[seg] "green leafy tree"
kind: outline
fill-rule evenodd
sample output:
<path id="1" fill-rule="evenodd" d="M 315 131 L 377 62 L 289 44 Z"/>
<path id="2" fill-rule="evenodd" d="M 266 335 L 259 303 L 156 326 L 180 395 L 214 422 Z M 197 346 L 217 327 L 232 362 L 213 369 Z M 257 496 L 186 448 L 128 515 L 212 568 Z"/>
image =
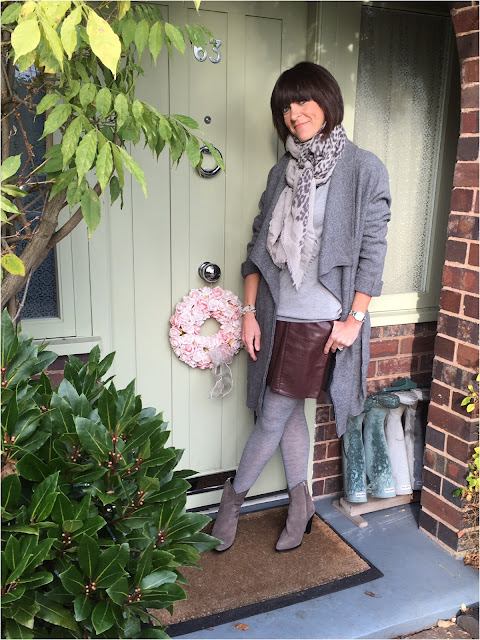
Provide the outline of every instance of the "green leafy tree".
<path id="1" fill-rule="evenodd" d="M 6 309 L 2 315 L 1 370 L 2 402 L 2 535 L 1 569 L 2 638 L 168 638 L 162 626 L 152 626 L 153 609 L 171 609 L 176 602 L 186 598 L 181 566 L 197 566 L 201 552 L 212 549 L 219 541 L 201 531 L 210 519 L 205 515 L 186 512 L 187 478 L 195 472 L 176 469 L 183 452 L 167 445 L 169 432 L 161 414 L 144 407 L 131 382 L 125 389 L 117 389 L 110 379 L 104 380 L 115 354 L 101 358 L 98 346 L 91 351 L 87 364 L 73 356 L 65 365 L 63 382 L 54 390 L 43 370 L 57 357 L 55 353 L 39 349 L 27 335 L 17 332 Z"/>
<path id="2" fill-rule="evenodd" d="M 101 220 L 100 198 L 109 197 L 112 203 L 123 194 L 125 170 L 131 173 L 147 194 L 144 172 L 127 151 L 127 145 L 144 142 L 156 158 L 167 147 L 173 162 L 177 164 L 185 152 L 193 168 L 201 164 L 200 142 L 208 147 L 219 165 L 223 168 L 222 159 L 210 142 L 201 139 L 197 122 L 185 115 L 166 115 L 135 96 L 136 79 L 143 73 L 142 60 L 149 54 L 155 63 L 163 47 L 184 53 L 187 41 L 202 48 L 214 37 L 204 26 L 186 24 L 180 28 L 164 20 L 159 7 L 154 4 L 127 1 L 90 3 L 83 0 L 63 1 L 2 2 L 1 26 L 2 102 L 2 172 L 1 193 L 2 247 L 2 309 L 6 304 L 12 317 L 18 317 L 26 297 L 19 304 L 18 295 L 23 287 L 27 290 L 30 277 L 57 243 L 65 237 L 84 219 L 91 236 Z M 22 108 L 36 115 L 46 114 L 42 138 L 54 136 L 56 143 L 50 146 L 42 162 L 35 161 L 30 140 L 22 120 Z M 10 140 L 14 131 L 24 139 L 26 153 L 11 155 Z M 18 73 L 34 70 L 23 84 L 26 95 L 20 95 L 14 76 Z M 69 220 L 59 227 L 59 213 L 68 206 L 71 213 Z M 37 212 L 40 206 L 41 211 L 32 227 L 32 212 Z"/>

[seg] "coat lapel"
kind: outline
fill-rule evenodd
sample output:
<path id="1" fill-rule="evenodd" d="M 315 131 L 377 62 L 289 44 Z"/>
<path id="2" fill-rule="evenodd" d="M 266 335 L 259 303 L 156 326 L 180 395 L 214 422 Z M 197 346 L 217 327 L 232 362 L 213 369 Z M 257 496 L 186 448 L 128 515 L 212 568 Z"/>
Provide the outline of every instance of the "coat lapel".
<path id="1" fill-rule="evenodd" d="M 326 274 L 333 268 L 339 266 L 350 266 L 353 262 L 353 249 L 355 202 L 355 165 L 356 145 L 347 141 L 343 152 L 332 174 L 326 205 L 325 216 L 319 256 L 319 276 Z"/>

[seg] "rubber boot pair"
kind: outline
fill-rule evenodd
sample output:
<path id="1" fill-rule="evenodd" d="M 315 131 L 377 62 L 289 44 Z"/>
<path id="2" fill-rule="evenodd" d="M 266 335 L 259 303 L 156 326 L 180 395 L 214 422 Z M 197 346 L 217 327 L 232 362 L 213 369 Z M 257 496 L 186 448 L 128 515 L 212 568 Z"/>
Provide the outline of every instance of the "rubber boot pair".
<path id="1" fill-rule="evenodd" d="M 309 493 L 307 483 L 303 481 L 289 491 L 290 502 L 286 524 L 276 544 L 277 551 L 288 551 L 296 548 L 301 545 L 304 533 L 310 534 L 315 508 L 313 501 Z M 214 550 L 221 552 L 230 548 L 235 540 L 240 510 L 245 497 L 248 491 L 236 493 L 229 478 L 225 484 L 219 509 L 211 534 L 223 542 L 219 545 Z"/>

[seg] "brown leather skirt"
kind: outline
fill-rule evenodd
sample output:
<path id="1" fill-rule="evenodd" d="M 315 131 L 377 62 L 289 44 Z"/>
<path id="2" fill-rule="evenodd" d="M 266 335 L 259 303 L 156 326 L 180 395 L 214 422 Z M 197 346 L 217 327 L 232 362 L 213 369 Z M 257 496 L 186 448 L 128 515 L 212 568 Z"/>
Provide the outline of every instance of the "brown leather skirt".
<path id="1" fill-rule="evenodd" d="M 267 378 L 267 383 L 274 392 L 294 398 L 321 398 L 326 376 L 328 372 L 331 353 L 324 354 L 324 348 L 333 327 L 333 321 L 301 323 L 277 321 L 276 325 L 273 350 Z"/>

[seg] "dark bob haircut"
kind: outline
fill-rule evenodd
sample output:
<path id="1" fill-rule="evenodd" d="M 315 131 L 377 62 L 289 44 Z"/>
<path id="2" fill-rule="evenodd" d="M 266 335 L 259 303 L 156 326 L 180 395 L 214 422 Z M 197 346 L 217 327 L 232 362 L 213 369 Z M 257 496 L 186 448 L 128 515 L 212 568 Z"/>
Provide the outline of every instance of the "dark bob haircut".
<path id="1" fill-rule="evenodd" d="M 329 71 L 323 67 L 314 63 L 305 61 L 298 64 L 282 73 L 276 83 L 271 96 L 271 108 L 274 125 L 279 136 L 284 144 L 290 132 L 284 123 L 283 108 L 294 102 L 313 100 L 319 105 L 324 112 L 326 123 L 323 132 L 323 137 L 328 137 L 336 125 L 340 124 L 343 120 L 344 110 L 343 100 L 338 83 Z"/>

